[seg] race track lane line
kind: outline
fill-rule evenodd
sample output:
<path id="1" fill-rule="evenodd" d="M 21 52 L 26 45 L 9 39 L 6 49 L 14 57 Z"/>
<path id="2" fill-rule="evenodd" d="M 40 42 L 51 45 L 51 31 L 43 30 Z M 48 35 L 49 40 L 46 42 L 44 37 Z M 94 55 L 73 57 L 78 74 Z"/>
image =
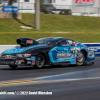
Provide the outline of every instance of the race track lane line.
<path id="1" fill-rule="evenodd" d="M 20 84 L 27 83 L 38 82 L 38 81 L 25 80 L 21 81 L 16 81 L 6 82 L 2 82 L 1 81 L 0 86 L 3 85 L 7 85 Z"/>
<path id="2" fill-rule="evenodd" d="M 100 77 L 89 77 L 85 78 L 75 78 L 65 79 L 67 78 L 63 79 L 59 79 L 49 80 L 48 81 L 52 82 L 50 81 L 55 82 L 56 82 L 69 81 L 74 81 L 85 80 L 89 80 L 100 79 Z M 41 82 L 41 81 L 40 80 L 40 82 Z M 46 82 L 46 81 L 45 80 L 45 82 Z"/>
<path id="3" fill-rule="evenodd" d="M 45 80 L 43 81 L 48 80 L 55 80 L 57 78 L 62 78 L 62 77 L 74 75 L 83 73 L 90 72 L 98 70 L 100 70 L 100 68 L 96 68 L 98 69 L 93 69 L 81 71 L 68 73 L 58 75 L 52 76 L 47 77 L 38 79 L 32 80 L 35 81 L 40 81 Z"/>
<path id="4" fill-rule="evenodd" d="M 57 81 L 69 81 L 80 80 L 93 79 L 100 79 L 100 77 L 93 77 L 79 78 L 71 78 L 73 79 L 69 78 L 71 79 L 65 78 L 63 80 L 62 77 L 73 75 L 84 73 L 93 71 L 100 70 L 100 68 L 96 68 L 98 69 L 93 69 L 81 71 L 73 72 L 63 74 L 51 76 L 45 77 L 35 78 L 34 80 L 32 79 L 25 80 L 19 81 L 12 81 L 4 82 L 0 82 L 0 86 L 6 85 L 4 86 L 8 85 L 21 84 L 26 84 L 38 82 L 40 83 L 43 82 L 48 82 L 52 81 L 50 82 Z M 57 78 L 61 78 L 62 79 L 55 79 Z"/>

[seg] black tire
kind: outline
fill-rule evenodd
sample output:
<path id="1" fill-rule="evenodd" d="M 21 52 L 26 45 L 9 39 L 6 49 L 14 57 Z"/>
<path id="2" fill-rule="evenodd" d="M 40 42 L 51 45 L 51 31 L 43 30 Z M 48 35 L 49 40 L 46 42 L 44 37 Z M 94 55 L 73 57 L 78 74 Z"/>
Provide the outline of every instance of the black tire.
<path id="1" fill-rule="evenodd" d="M 15 69 L 19 66 L 17 65 L 9 65 L 9 67 L 13 68 L 11 69 Z"/>
<path id="2" fill-rule="evenodd" d="M 85 56 L 83 52 L 81 51 L 77 53 L 76 61 L 76 65 L 79 66 L 85 65 Z"/>
<path id="3" fill-rule="evenodd" d="M 45 56 L 42 54 L 40 54 L 36 56 L 35 68 L 39 68 L 40 69 L 41 67 L 42 69 L 45 63 Z"/>
<path id="4" fill-rule="evenodd" d="M 60 14 L 65 15 L 67 13 L 65 11 L 61 11 Z"/>
<path id="5" fill-rule="evenodd" d="M 91 63 L 94 64 L 94 62 Z"/>

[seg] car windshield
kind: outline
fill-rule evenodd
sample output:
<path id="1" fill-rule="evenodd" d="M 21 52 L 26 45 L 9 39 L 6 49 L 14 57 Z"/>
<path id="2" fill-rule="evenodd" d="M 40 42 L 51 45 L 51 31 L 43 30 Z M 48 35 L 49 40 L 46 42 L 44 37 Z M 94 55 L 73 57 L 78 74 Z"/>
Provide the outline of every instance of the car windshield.
<path id="1" fill-rule="evenodd" d="M 54 41 L 54 39 L 50 38 L 42 38 L 44 39 L 40 39 L 36 41 L 40 43 L 38 44 L 42 44 L 51 45 Z"/>

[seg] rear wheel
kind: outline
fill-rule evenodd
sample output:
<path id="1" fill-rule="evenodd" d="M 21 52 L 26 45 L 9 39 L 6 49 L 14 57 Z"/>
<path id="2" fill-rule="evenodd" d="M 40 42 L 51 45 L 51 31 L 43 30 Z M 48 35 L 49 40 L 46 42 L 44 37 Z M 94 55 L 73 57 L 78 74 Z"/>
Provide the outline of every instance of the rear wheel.
<path id="1" fill-rule="evenodd" d="M 45 63 L 45 58 L 43 54 L 39 54 L 38 56 L 37 54 L 35 66 L 37 68 L 43 68 L 43 67 Z"/>
<path id="2" fill-rule="evenodd" d="M 13 69 L 17 68 L 19 66 L 17 65 L 9 65 L 9 67 L 11 67 Z"/>
<path id="3" fill-rule="evenodd" d="M 77 65 L 80 66 L 84 65 L 85 63 L 85 56 L 83 52 L 81 51 L 77 53 L 76 62 Z"/>

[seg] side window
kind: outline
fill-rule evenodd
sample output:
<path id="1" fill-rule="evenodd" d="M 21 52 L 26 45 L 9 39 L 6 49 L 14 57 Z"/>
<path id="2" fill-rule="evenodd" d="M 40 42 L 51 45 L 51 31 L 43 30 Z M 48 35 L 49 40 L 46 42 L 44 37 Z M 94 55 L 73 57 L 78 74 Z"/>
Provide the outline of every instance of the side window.
<path id="1" fill-rule="evenodd" d="M 70 46 L 73 46 L 73 41 L 71 40 L 67 40 L 67 44 Z"/>
<path id="2" fill-rule="evenodd" d="M 58 46 L 73 46 L 73 41 L 69 40 L 63 40 L 59 42 L 55 45 Z"/>
<path id="3" fill-rule="evenodd" d="M 61 42 L 61 46 L 67 46 L 67 40 L 62 40 Z"/>
<path id="4" fill-rule="evenodd" d="M 55 45 L 57 46 L 61 46 L 61 42 L 59 42 Z"/>
<path id="5" fill-rule="evenodd" d="M 55 45 L 58 46 L 68 46 L 67 41 L 68 40 L 63 40 L 59 42 Z"/>

